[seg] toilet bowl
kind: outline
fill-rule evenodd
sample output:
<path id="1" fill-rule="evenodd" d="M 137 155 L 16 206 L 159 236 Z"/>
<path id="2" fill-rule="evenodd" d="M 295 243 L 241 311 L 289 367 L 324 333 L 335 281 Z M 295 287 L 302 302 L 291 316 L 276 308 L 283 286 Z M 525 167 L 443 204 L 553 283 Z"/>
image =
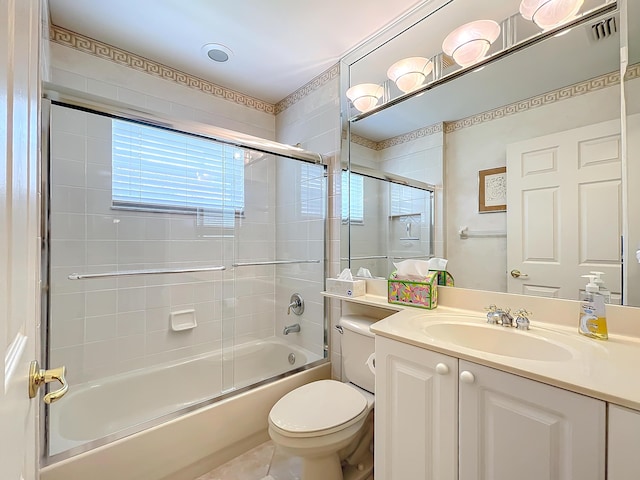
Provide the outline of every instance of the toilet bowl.
<path id="1" fill-rule="evenodd" d="M 373 335 L 368 331 L 372 319 L 349 316 L 342 318 L 339 323 L 343 332 L 342 347 L 344 374 L 347 380 L 359 380 L 358 384 L 352 381 L 321 380 L 304 385 L 283 396 L 274 406 L 269 415 L 269 435 L 275 444 L 290 454 L 301 457 L 303 469 L 302 480 L 364 480 L 370 477 L 373 466 L 372 444 L 373 434 L 374 377 L 372 369 L 366 365 L 373 355 L 374 345 Z M 366 391 L 357 385 L 368 387 Z M 350 369 L 346 365 L 357 366 Z"/>

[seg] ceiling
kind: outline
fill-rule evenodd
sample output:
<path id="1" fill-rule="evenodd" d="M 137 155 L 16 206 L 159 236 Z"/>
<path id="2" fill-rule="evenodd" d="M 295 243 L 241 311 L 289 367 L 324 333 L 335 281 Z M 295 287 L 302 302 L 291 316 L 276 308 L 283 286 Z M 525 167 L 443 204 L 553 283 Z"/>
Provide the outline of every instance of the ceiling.
<path id="1" fill-rule="evenodd" d="M 334 65 L 350 50 L 419 4 L 428 3 L 423 0 L 272 0 L 216 0 L 49 0 L 51 20 L 53 24 L 158 62 L 225 87 L 270 103 L 277 103 Z M 217 63 L 208 58 L 201 48 L 208 43 L 222 44 L 232 51 L 230 61 Z"/>

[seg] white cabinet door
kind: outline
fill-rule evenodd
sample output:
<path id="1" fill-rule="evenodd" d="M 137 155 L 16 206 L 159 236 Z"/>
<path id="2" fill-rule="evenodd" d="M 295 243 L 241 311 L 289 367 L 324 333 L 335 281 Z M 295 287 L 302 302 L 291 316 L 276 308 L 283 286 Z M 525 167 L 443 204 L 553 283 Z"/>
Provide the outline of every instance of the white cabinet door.
<path id="1" fill-rule="evenodd" d="M 640 458 L 638 454 L 640 451 L 640 412 L 613 405 L 609 405 L 608 428 L 608 480 L 637 480 L 640 476 Z"/>
<path id="2" fill-rule="evenodd" d="M 375 423 L 375 480 L 457 480 L 457 359 L 392 340 L 376 336 L 376 390 Z"/>
<path id="3" fill-rule="evenodd" d="M 459 449 L 460 464 L 459 471 L 461 480 L 605 480 L 605 403 L 598 400 L 468 362 L 460 360 Z"/>

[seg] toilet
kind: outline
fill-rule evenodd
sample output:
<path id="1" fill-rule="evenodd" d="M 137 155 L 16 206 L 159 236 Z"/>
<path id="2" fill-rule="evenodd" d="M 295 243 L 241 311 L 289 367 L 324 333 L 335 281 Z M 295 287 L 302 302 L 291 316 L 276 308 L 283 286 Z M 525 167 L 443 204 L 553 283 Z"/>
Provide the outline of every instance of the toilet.
<path id="1" fill-rule="evenodd" d="M 375 381 L 373 362 L 374 358 L 374 335 L 368 330 L 373 320 L 368 317 L 348 315 L 342 317 L 338 323 L 341 334 L 342 372 L 343 382 L 332 380 L 320 380 L 302 386 L 283 396 L 271 409 L 268 420 L 270 437 L 277 446 L 292 455 L 302 457 L 302 480 L 366 480 L 372 475 L 373 457 L 372 451 L 374 391 Z"/>

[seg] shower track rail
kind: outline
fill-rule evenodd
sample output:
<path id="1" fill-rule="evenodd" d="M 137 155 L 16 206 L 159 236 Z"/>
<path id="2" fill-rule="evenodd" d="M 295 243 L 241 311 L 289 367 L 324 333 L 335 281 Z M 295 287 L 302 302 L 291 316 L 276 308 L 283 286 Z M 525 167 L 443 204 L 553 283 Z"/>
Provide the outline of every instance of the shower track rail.
<path id="1" fill-rule="evenodd" d="M 247 262 L 235 263 L 231 265 L 234 267 L 255 266 L 274 265 L 299 264 L 310 264 L 314 263 L 316 264 L 321 262 L 321 260 L 276 260 L 274 261 L 265 261 L 251 262 Z"/>
<path id="2" fill-rule="evenodd" d="M 192 268 L 174 269 L 157 269 L 135 270 L 126 270 L 120 271 L 89 274 L 90 273 L 82 274 L 73 273 L 68 276 L 68 280 L 79 280 L 100 278 L 126 276 L 147 275 L 164 274 L 193 273 L 215 271 L 221 271 L 226 270 L 226 266 L 213 266 L 211 267 Z"/>

